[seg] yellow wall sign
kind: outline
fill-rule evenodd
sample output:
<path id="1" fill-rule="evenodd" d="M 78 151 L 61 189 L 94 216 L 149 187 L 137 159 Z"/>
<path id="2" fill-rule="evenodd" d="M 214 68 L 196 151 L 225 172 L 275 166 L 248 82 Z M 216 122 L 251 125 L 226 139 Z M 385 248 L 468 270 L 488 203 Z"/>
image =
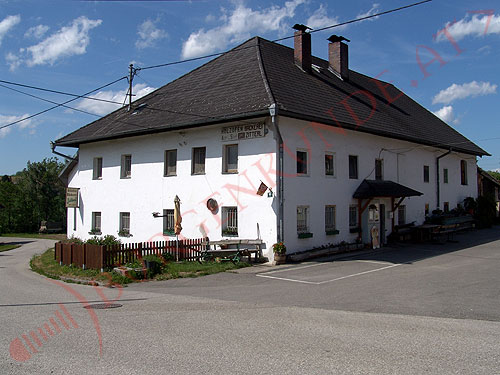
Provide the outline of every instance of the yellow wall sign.
<path id="1" fill-rule="evenodd" d="M 79 202 L 78 198 L 79 188 L 67 188 L 66 191 L 66 207 L 69 208 L 74 208 L 79 207 L 78 202 Z"/>

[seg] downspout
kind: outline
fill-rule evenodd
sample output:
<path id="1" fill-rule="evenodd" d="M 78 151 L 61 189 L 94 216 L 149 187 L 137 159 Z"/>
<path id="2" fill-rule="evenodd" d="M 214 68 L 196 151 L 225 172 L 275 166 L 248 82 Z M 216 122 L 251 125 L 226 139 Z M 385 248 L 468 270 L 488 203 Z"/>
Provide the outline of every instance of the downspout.
<path id="1" fill-rule="evenodd" d="M 436 187 L 437 195 L 437 205 L 436 209 L 440 209 L 440 167 L 439 160 L 444 157 L 448 155 L 452 152 L 452 148 L 450 148 L 447 152 L 441 155 L 436 158 L 436 164 L 437 174 L 436 172 L 437 180 L 437 189 Z"/>
<path id="2" fill-rule="evenodd" d="M 284 225 L 283 221 L 284 215 L 284 198 L 283 193 L 284 189 L 283 168 L 283 139 L 279 127 L 278 123 L 277 108 L 276 103 L 272 103 L 269 107 L 269 111 L 271 116 L 271 120 L 274 128 L 276 129 L 277 139 L 277 181 L 278 204 L 277 231 L 277 238 L 278 242 L 284 242 Z"/>

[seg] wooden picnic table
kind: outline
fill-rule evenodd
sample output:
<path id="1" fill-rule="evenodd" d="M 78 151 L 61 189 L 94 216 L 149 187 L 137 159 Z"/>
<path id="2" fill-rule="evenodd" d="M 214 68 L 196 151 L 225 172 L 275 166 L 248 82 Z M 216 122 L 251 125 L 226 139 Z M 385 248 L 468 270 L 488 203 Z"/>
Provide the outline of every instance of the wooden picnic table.
<path id="1" fill-rule="evenodd" d="M 248 257 L 248 260 L 251 261 L 251 255 L 254 254 L 254 261 L 262 256 L 262 247 L 263 241 L 259 239 L 255 240 L 247 239 L 231 239 L 229 240 L 207 241 L 203 243 L 205 249 L 201 255 L 202 259 L 219 257 L 223 260 L 237 262 L 243 257 Z"/>

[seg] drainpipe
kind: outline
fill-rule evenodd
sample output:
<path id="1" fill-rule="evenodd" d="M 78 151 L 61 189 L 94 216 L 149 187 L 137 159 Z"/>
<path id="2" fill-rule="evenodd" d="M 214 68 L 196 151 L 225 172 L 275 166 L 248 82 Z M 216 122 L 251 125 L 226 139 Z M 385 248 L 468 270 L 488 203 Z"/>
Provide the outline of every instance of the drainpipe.
<path id="1" fill-rule="evenodd" d="M 283 193 L 284 189 L 283 178 L 283 140 L 278 124 L 277 107 L 275 102 L 269 106 L 269 111 L 271 116 L 272 124 L 276 130 L 277 138 L 278 153 L 277 164 L 277 182 L 278 204 L 277 232 L 277 237 L 278 242 L 284 241 L 284 225 L 283 221 L 284 215 L 284 198 Z"/>
<path id="2" fill-rule="evenodd" d="M 437 194 L 437 205 L 436 209 L 440 209 L 440 167 L 439 160 L 444 157 L 448 155 L 452 152 L 452 148 L 450 148 L 447 152 L 441 155 L 436 158 L 436 162 L 437 174 L 436 173 L 437 179 L 437 190 L 436 188 Z"/>

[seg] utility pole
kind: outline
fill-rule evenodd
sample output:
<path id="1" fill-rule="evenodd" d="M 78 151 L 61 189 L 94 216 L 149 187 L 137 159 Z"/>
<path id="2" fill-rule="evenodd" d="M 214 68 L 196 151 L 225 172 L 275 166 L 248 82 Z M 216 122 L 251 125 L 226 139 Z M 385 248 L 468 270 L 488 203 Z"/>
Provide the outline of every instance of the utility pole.
<path id="1" fill-rule="evenodd" d="M 132 95 L 132 88 L 133 78 L 135 74 L 135 71 L 133 67 L 133 64 L 130 64 L 129 67 L 129 100 L 128 111 L 132 110 L 131 109 Z"/>

